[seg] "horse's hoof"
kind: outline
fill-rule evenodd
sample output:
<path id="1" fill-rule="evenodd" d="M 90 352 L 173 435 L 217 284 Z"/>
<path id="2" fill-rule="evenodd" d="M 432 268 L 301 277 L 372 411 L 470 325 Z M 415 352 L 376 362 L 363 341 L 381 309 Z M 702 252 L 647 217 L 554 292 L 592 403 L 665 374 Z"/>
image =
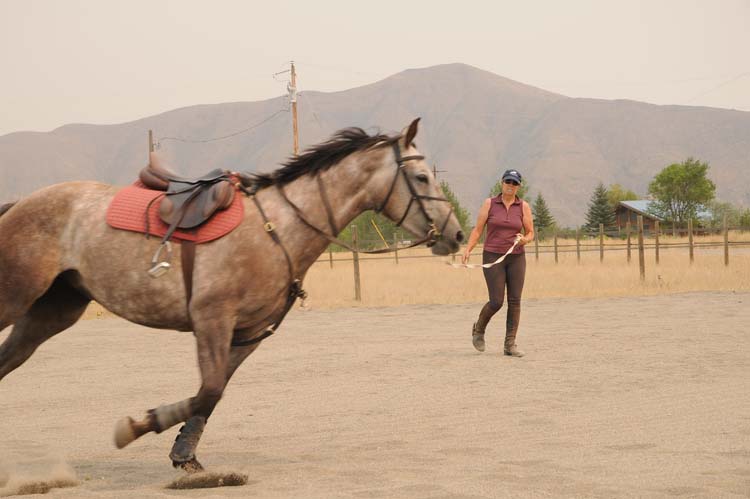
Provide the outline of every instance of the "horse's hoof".
<path id="1" fill-rule="evenodd" d="M 134 420 L 129 417 L 125 417 L 117 422 L 115 428 L 114 442 L 118 449 L 122 449 L 137 438 L 133 428 Z"/>
<path id="2" fill-rule="evenodd" d="M 191 459 L 183 462 L 173 461 L 173 467 L 177 468 L 181 468 L 189 474 L 197 473 L 204 471 L 203 466 L 199 463 L 195 457 Z"/>

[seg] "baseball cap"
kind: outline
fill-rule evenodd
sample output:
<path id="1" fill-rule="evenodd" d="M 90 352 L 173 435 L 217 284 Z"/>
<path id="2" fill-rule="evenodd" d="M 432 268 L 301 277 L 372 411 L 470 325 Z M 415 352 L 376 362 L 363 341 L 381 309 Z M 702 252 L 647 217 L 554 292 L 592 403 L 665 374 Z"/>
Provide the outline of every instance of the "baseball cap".
<path id="1" fill-rule="evenodd" d="M 522 183 L 522 176 L 518 171 L 513 169 L 509 169 L 504 172 L 502 176 L 502 181 L 509 180 L 507 179 L 513 180 L 520 184 Z"/>

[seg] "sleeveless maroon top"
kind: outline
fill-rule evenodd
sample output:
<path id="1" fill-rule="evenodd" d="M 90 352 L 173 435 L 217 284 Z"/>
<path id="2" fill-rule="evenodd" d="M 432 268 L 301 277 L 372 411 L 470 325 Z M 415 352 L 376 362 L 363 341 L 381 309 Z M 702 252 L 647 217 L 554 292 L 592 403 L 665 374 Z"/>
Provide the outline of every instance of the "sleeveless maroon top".
<path id="1" fill-rule="evenodd" d="M 512 245 L 517 233 L 522 233 L 523 223 L 523 201 L 517 197 L 507 210 L 502 200 L 502 193 L 494 198 L 492 198 L 487 221 L 487 234 L 484 247 L 485 251 L 504 254 Z M 520 254 L 524 253 L 524 246 L 517 245 L 512 254 Z"/>

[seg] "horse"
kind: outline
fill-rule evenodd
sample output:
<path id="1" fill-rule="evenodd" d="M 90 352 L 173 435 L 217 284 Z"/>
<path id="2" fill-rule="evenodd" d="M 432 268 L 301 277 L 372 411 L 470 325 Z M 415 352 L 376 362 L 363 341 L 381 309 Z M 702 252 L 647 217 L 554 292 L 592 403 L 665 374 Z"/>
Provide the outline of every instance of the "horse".
<path id="1" fill-rule="evenodd" d="M 190 473 L 204 470 L 194 453 L 207 422 L 237 367 L 276 329 L 296 298 L 303 294 L 301 284 L 307 271 L 346 224 L 365 211 L 377 210 L 429 245 L 436 255 L 455 253 L 464 237 L 457 219 L 414 141 L 418 128 L 419 117 L 397 135 L 369 134 L 357 127 L 340 130 L 327 141 L 305 150 L 271 173 L 243 174 L 240 187 L 245 193 L 243 219 L 237 228 L 220 239 L 195 246 L 191 282 L 183 281 L 177 256 L 172 271 L 154 279 L 143 268 L 160 243 L 135 232 L 114 229 L 106 224 L 105 211 L 120 187 L 89 181 L 66 182 L 41 189 L 14 203 L 0 206 L 0 330 L 14 326 L 0 348 L 0 380 L 24 363 L 43 342 L 73 325 L 80 318 L 92 299 L 127 321 L 150 327 L 194 332 L 201 380 L 196 396 L 149 410 L 141 421 L 126 417 L 115 424 L 115 444 L 119 449 L 150 432 L 160 433 L 180 423 L 184 423 L 169 455 L 173 465 Z M 183 245 L 175 244 L 177 255 Z"/>

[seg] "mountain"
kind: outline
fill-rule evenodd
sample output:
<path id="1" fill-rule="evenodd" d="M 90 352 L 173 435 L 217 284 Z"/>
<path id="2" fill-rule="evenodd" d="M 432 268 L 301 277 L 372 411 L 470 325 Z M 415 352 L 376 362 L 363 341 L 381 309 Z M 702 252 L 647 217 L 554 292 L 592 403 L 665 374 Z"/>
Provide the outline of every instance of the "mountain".
<path id="1" fill-rule="evenodd" d="M 582 224 L 590 196 L 598 182 L 617 183 L 644 195 L 652 177 L 667 165 L 691 156 L 710 163 L 709 175 L 717 185 L 718 199 L 750 206 L 750 112 L 702 107 L 660 106 L 631 101 L 571 98 L 519 83 L 464 64 L 450 64 L 405 71 L 369 85 L 335 93 L 301 92 L 298 98 L 301 148 L 324 140 L 339 128 L 357 125 L 369 130 L 398 131 L 417 115 L 423 117 L 417 142 L 431 164 L 437 164 L 440 179 L 447 180 L 466 208 L 474 214 L 503 170 L 512 167 L 521 171 L 529 181 L 531 197 L 541 190 L 555 218 L 564 226 Z M 21 132 L 0 136 L 0 201 L 8 201 L 55 182 L 77 179 L 94 179 L 122 185 L 131 183 L 147 158 L 147 130 L 152 129 L 166 159 L 184 174 L 199 174 L 216 167 L 238 170 L 271 171 L 287 158 L 292 148 L 291 115 L 286 111 L 286 96 L 263 101 L 190 106 L 127 123 L 112 125 L 69 124 L 47 133 Z M 192 143 L 173 138 L 203 140 L 232 134 L 251 127 L 255 128 L 222 140 Z"/>

